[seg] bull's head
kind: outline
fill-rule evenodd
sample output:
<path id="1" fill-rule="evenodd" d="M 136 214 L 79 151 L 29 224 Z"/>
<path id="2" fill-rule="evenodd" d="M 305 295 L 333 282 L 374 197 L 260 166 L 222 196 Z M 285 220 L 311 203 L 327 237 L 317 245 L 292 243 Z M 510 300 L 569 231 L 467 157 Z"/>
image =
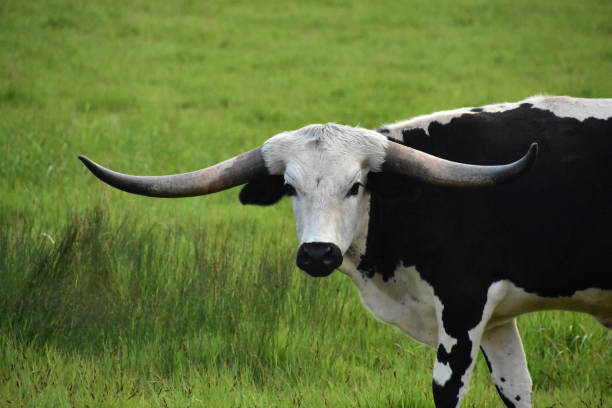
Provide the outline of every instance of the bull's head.
<path id="1" fill-rule="evenodd" d="M 247 183 L 240 193 L 240 199 L 243 204 L 271 205 L 286 195 L 291 197 L 300 245 L 297 256 L 297 265 L 312 276 L 326 276 L 342 264 L 344 254 L 358 235 L 366 230 L 369 193 L 364 187 L 370 172 L 391 172 L 432 184 L 460 187 L 472 187 L 491 186 L 512 180 L 530 167 L 536 157 L 537 147 L 534 143 L 524 157 L 514 163 L 496 166 L 477 166 L 448 161 L 390 141 L 380 134 L 366 129 L 329 124 L 308 126 L 299 130 L 281 133 L 269 139 L 260 147 L 208 168 L 189 173 L 165 176 L 135 176 L 122 174 L 107 169 L 82 156 L 78 157 L 101 180 L 119 189 L 136 194 L 158 197 L 183 197 L 209 194 Z"/>

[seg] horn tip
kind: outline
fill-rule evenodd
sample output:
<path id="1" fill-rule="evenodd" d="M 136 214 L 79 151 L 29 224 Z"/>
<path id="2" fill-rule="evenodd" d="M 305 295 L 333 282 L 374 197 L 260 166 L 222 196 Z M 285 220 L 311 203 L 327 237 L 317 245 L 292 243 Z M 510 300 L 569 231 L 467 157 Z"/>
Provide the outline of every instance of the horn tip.
<path id="1" fill-rule="evenodd" d="M 78 158 L 87 168 L 91 170 L 92 167 L 94 167 L 94 162 L 88 157 L 81 154 L 80 155 L 79 153 Z"/>
<path id="2" fill-rule="evenodd" d="M 97 164 L 87 157 L 83 155 L 79 155 L 78 158 L 92 173 L 99 177 L 97 171 L 96 173 L 97 168 Z"/>

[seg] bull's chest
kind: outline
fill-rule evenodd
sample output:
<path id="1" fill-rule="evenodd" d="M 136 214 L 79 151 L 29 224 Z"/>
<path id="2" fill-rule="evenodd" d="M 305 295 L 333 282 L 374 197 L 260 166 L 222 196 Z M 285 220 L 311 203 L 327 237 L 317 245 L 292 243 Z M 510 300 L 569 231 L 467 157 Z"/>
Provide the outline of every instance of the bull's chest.
<path id="1" fill-rule="evenodd" d="M 371 278 L 366 277 L 349 262 L 345 262 L 340 269 L 349 276 L 358 289 L 363 303 L 370 312 L 378 319 L 386 323 L 394 325 L 418 341 L 435 346 L 437 339 L 437 328 L 433 290 L 429 284 L 421 279 L 417 271 L 413 268 L 397 268 L 394 277 L 385 282 L 378 274 Z"/>

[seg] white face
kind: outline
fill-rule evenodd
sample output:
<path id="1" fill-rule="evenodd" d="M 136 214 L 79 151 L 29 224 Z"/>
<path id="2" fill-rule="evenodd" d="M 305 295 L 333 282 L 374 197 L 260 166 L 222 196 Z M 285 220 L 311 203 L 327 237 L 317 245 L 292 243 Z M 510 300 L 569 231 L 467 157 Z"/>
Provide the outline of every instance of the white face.
<path id="1" fill-rule="evenodd" d="M 298 238 L 301 244 L 310 243 L 334 243 L 344 253 L 348 249 L 356 234 L 366 226 L 369 201 L 368 193 L 364 189 L 369 171 L 379 171 L 383 161 L 387 139 L 376 132 L 332 124 L 325 125 L 312 125 L 293 132 L 286 132 L 269 139 L 262 148 L 267 167 L 272 174 L 282 174 L 292 200 Z"/>
<path id="2" fill-rule="evenodd" d="M 284 175 L 285 181 L 292 193 L 291 197 L 297 232 L 300 244 L 318 242 L 333 243 L 339 247 L 342 253 L 346 251 L 365 217 L 367 209 L 367 194 L 364 188 L 368 169 L 361 168 L 359 163 L 352 162 L 342 163 L 337 155 L 330 154 L 324 155 L 310 154 L 308 162 L 313 165 L 310 172 L 299 163 L 290 163 Z"/>

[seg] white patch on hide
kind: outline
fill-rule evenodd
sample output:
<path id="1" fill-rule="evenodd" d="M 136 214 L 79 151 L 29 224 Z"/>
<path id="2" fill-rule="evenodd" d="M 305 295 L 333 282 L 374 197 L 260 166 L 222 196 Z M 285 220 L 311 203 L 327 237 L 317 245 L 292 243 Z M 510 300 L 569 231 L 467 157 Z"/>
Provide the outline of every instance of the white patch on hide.
<path id="1" fill-rule="evenodd" d="M 389 133 L 385 133 L 386 136 L 399 141 L 403 141 L 402 131 L 408 129 L 422 129 L 429 136 L 429 127 L 431 123 L 435 122 L 441 125 L 445 125 L 451 122 L 451 120 L 466 114 L 476 114 L 479 112 L 473 112 L 471 107 L 467 107 L 457 109 L 438 112 L 419 116 L 406 120 L 381 126 L 380 128 L 388 130 Z M 484 112 L 500 112 L 517 108 L 520 103 L 503 103 L 479 107 Z"/>
<path id="2" fill-rule="evenodd" d="M 448 363 L 442 363 L 436 360 L 434 364 L 433 375 L 434 380 L 438 385 L 443 387 L 446 383 L 452 376 L 452 370 Z"/>
<path id="3" fill-rule="evenodd" d="M 340 268 L 342 272 L 349 276 L 358 289 L 362 301 L 366 309 L 378 320 L 395 326 L 416 340 L 433 347 L 437 345 L 438 330 L 433 300 L 433 290 L 429 284 L 422 279 L 414 267 L 407 268 L 401 267 L 396 269 L 394 277 L 385 282 L 379 274 L 369 278 L 363 275 L 356 267 L 360 259 L 359 251 L 351 247 L 345 255 L 343 263 Z M 363 247 L 365 242 L 358 241 L 353 244 L 358 248 Z"/>
<path id="4" fill-rule="evenodd" d="M 545 310 L 567 310 L 591 314 L 600 321 L 603 322 L 612 320 L 612 291 L 593 288 L 577 291 L 572 296 L 566 297 L 562 296 L 558 297 L 541 297 L 536 294 L 530 293 L 508 281 L 504 281 L 506 286 L 506 293 L 502 301 L 497 305 L 489 322 L 488 328 L 493 328 L 511 318 L 530 312 Z"/>
<path id="5" fill-rule="evenodd" d="M 612 117 L 612 99 L 595 99 L 579 98 L 564 96 L 533 96 L 523 101 L 523 103 L 531 103 L 535 108 L 551 111 L 556 117 L 573 118 L 582 121 L 588 118 L 605 119 Z"/>

